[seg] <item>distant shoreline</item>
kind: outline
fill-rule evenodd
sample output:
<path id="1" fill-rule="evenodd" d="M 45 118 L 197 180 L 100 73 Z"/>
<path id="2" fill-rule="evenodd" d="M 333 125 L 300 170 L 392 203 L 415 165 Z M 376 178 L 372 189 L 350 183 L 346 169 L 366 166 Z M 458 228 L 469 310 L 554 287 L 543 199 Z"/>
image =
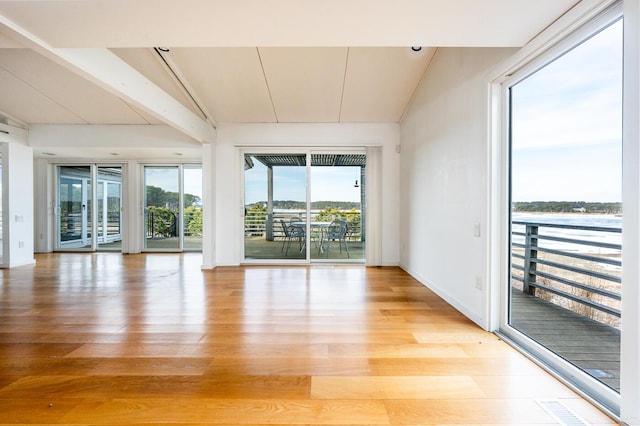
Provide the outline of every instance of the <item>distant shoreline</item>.
<path id="1" fill-rule="evenodd" d="M 618 213 L 596 212 L 561 212 L 539 211 L 511 211 L 515 214 L 525 214 L 548 215 L 566 215 L 589 216 L 597 215 L 604 216 L 612 216 L 621 217 L 623 212 Z"/>
<path id="2" fill-rule="evenodd" d="M 595 202 L 573 201 L 535 201 L 531 202 L 512 202 L 512 211 L 520 213 L 534 213 L 538 214 L 547 213 L 567 213 L 590 214 L 621 214 L 623 210 L 622 202 Z"/>

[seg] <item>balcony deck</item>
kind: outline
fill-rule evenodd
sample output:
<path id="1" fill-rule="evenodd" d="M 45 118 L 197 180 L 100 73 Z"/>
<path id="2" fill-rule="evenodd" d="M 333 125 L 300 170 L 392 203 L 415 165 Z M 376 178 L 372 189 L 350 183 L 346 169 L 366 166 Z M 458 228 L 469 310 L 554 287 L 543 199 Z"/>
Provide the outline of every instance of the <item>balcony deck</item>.
<path id="1" fill-rule="evenodd" d="M 305 259 L 306 255 L 306 250 L 300 251 L 300 244 L 296 241 L 292 241 L 288 251 L 286 249 L 286 243 L 281 236 L 274 241 L 267 241 L 264 236 L 256 236 L 254 237 L 245 237 L 245 258 L 250 259 L 284 259 L 288 260 L 297 259 Z M 364 247 L 365 243 L 363 241 L 347 240 L 349 254 L 344 249 L 340 250 L 339 244 L 335 242 L 326 247 L 322 252 L 318 250 L 317 241 L 311 241 L 311 260 L 326 261 L 337 260 L 357 263 L 361 263 L 364 259 Z"/>
<path id="2" fill-rule="evenodd" d="M 511 325 L 528 336 L 585 371 L 603 383 L 616 390 L 620 391 L 620 331 L 613 327 L 595 321 L 536 297 L 527 295 L 515 288 L 512 292 Z"/>

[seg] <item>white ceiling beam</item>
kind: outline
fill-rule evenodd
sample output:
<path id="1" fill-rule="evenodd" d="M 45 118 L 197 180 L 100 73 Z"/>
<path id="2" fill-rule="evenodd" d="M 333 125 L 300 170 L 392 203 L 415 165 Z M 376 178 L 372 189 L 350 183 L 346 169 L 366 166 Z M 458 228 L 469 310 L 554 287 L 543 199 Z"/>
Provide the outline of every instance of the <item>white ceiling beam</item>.
<path id="1" fill-rule="evenodd" d="M 191 111 L 106 48 L 55 48 L 36 36 L 0 14 L 0 31 L 26 47 L 30 48 L 88 80 L 200 142 L 205 143 L 215 142 L 216 132 L 214 127 Z"/>

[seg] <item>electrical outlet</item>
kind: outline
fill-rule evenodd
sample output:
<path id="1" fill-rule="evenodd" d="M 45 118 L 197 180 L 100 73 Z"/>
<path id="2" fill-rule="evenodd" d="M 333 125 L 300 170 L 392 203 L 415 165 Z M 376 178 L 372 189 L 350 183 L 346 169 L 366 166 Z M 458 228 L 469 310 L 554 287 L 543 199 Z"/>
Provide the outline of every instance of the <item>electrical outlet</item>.
<path id="1" fill-rule="evenodd" d="M 482 290 L 482 278 L 480 276 L 476 276 L 475 279 L 475 288 L 479 290 Z"/>

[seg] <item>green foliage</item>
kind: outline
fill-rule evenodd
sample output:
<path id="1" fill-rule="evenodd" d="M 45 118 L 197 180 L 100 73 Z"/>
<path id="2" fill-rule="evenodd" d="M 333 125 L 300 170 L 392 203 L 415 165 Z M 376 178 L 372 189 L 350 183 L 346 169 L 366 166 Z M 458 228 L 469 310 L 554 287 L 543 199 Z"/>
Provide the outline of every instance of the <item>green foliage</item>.
<path id="1" fill-rule="evenodd" d="M 361 221 L 361 213 L 354 209 L 348 210 L 342 210 L 335 208 L 330 207 L 326 207 L 317 214 L 316 219 L 318 221 L 327 222 L 331 221 L 335 219 L 339 219 L 344 220 L 352 224 L 359 224 Z"/>
<path id="2" fill-rule="evenodd" d="M 175 213 L 178 209 L 179 203 L 179 193 L 166 191 L 161 188 L 149 185 L 146 189 L 147 221 L 147 227 L 149 235 L 154 238 L 161 237 L 170 237 L 177 236 L 178 228 L 176 223 L 177 217 Z M 184 194 L 183 199 L 185 207 L 184 212 L 185 217 L 184 228 L 186 235 L 197 236 L 202 236 L 202 209 L 199 205 L 201 201 L 200 197 L 190 194 Z"/>
<path id="3" fill-rule="evenodd" d="M 330 201 L 315 201 L 311 203 L 311 209 L 315 210 L 318 209 L 323 209 L 332 208 L 337 209 L 341 211 L 345 211 L 349 210 L 354 211 L 358 210 L 359 212 L 361 206 L 359 202 Z"/>
<path id="4" fill-rule="evenodd" d="M 185 226 L 185 235 L 192 236 L 202 236 L 202 208 L 192 205 L 184 209 L 185 221 L 184 228 Z"/>
<path id="5" fill-rule="evenodd" d="M 267 208 L 265 204 L 255 204 L 247 208 L 246 207 L 244 223 L 245 221 L 245 232 L 249 235 L 262 235 L 264 232 L 267 215 Z"/>
<path id="6" fill-rule="evenodd" d="M 201 198 L 195 195 L 194 195 L 186 193 L 183 196 L 183 201 L 185 206 L 197 206 L 201 204 Z"/>
<path id="7" fill-rule="evenodd" d="M 168 208 L 163 207 L 149 206 L 147 209 L 147 226 L 148 232 L 152 238 L 161 237 L 171 237 L 176 236 L 177 231 L 176 226 L 176 215 Z"/>

